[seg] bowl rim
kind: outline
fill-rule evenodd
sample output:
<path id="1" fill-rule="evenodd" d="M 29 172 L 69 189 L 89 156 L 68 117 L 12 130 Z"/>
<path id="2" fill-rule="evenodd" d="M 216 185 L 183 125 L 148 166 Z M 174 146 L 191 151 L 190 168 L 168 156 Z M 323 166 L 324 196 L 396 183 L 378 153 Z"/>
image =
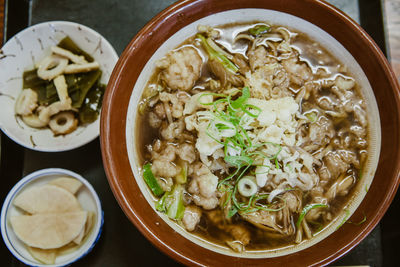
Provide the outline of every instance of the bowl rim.
<path id="1" fill-rule="evenodd" d="M 131 41 L 122 54 L 111 76 L 104 99 L 108 100 L 103 107 L 100 132 L 102 155 L 108 180 L 113 193 L 125 214 L 150 242 L 166 254 L 183 264 L 198 265 L 203 265 L 206 260 L 198 257 L 194 259 L 187 257 L 177 250 L 171 242 L 168 243 L 156 236 L 154 229 L 146 224 L 142 214 L 138 213 L 124 192 L 122 183 L 119 179 L 120 169 L 125 164 L 118 161 L 116 153 L 126 153 L 126 146 L 122 147 L 125 143 L 117 148 L 112 146 L 115 131 L 110 131 L 112 118 L 110 110 L 116 105 L 112 100 L 125 75 L 123 70 L 128 67 L 129 58 L 144 39 L 149 38 L 148 33 L 159 29 L 160 25 L 169 20 L 179 23 L 182 10 L 204 3 L 214 4 L 218 7 L 203 16 L 232 9 L 238 9 L 246 7 L 231 7 L 235 4 L 224 6 L 229 1 L 204 0 L 200 1 L 192 0 L 183 0 L 172 5 L 153 18 Z M 390 84 L 391 92 L 394 96 L 397 119 L 400 114 L 400 101 L 399 84 L 387 60 L 373 39 L 354 21 L 334 6 L 321 0 L 305 1 L 296 1 L 316 7 L 328 13 L 338 21 L 347 25 L 349 31 L 357 35 L 369 50 L 381 69 L 386 81 Z M 388 208 L 395 195 L 400 182 L 400 162 L 396 161 L 394 167 L 393 176 L 383 201 L 377 204 L 380 209 L 374 212 L 367 222 L 360 226 L 347 243 L 343 247 L 339 247 L 334 251 L 321 255 L 317 255 L 307 258 L 308 264 L 313 265 L 329 264 L 341 257 L 358 244 L 372 231 Z M 276 7 L 295 3 L 295 0 L 282 0 L 283 4 L 267 3 L 272 6 L 264 9 L 271 9 L 291 14 L 309 21 L 305 15 L 292 14 Z M 270 260 L 275 258 L 261 259 L 231 258 L 229 263 L 263 264 L 263 260 Z M 255 0 L 249 0 L 247 8 L 257 8 L 261 1 Z M 169 29 L 164 29 L 167 36 L 165 40 L 174 33 Z M 292 260 L 296 256 L 290 255 L 278 257 L 274 259 L 288 258 Z M 325 30 L 327 30 L 314 22 L 310 22 Z M 237 1 L 243 6 L 245 1 Z M 378 169 L 382 160 L 381 153 Z M 280 263 L 274 260 L 275 266 Z M 305 250 L 294 253 L 297 255 Z M 399 148 L 397 137 L 397 144 L 395 148 Z M 126 116 L 122 121 L 126 122 Z M 395 155 L 399 158 L 399 152 Z M 327 238 L 332 238 L 333 234 Z M 343 42 L 338 40 L 346 47 Z"/>
<path id="2" fill-rule="evenodd" d="M 87 255 L 94 247 L 99 240 L 102 232 L 104 221 L 104 212 L 102 209 L 101 201 L 93 187 L 88 181 L 79 174 L 69 170 L 60 168 L 48 168 L 35 171 L 25 176 L 16 184 L 12 188 L 7 195 L 2 206 L 0 218 L 1 230 L 2 238 L 6 246 L 13 256 L 23 263 L 29 266 L 52 266 L 56 267 L 69 265 L 77 261 Z M 24 257 L 19 254 L 8 237 L 6 226 L 7 213 L 12 201 L 19 192 L 24 189 L 24 186 L 35 180 L 40 179 L 44 176 L 55 174 L 67 175 L 79 180 L 89 191 L 93 198 L 96 204 L 96 224 L 98 224 L 96 236 L 90 245 L 86 250 L 82 250 L 77 256 L 73 257 L 62 264 L 43 264 L 38 262 L 33 265 L 31 261 L 27 261 Z"/>
<path id="3" fill-rule="evenodd" d="M 82 32 L 87 32 L 93 35 L 101 38 L 101 41 L 107 48 L 111 53 L 113 60 L 117 61 L 119 58 L 117 53 L 115 49 L 107 39 L 103 35 L 91 28 L 85 25 L 76 22 L 61 20 L 52 20 L 38 23 L 25 28 L 17 33 L 8 40 L 1 48 L 2 48 L 12 41 L 17 37 L 17 39 L 21 35 L 40 27 L 44 27 L 50 24 L 75 27 L 82 29 Z M 95 139 L 99 136 L 100 132 L 99 127 L 94 135 L 83 142 L 78 142 L 60 149 L 58 147 L 50 148 L 45 147 L 43 148 L 39 146 L 26 144 L 17 137 L 12 135 L 7 129 L 4 125 L 0 124 L 0 128 L 3 133 L 9 138 L 16 143 L 24 147 L 35 151 L 46 152 L 60 152 L 69 151 L 80 147 L 85 145 L 89 143 Z M 94 123 L 100 122 L 100 113 L 98 119 Z"/>

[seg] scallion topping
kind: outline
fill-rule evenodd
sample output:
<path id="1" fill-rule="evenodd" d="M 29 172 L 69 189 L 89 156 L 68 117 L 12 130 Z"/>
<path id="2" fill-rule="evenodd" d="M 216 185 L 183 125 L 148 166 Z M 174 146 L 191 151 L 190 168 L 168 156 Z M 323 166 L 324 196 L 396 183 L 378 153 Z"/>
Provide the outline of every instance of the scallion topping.
<path id="1" fill-rule="evenodd" d="M 160 185 L 159 184 L 151 170 L 151 165 L 152 164 L 148 163 L 143 166 L 143 177 L 146 183 L 152 192 L 155 196 L 159 196 L 163 194 L 164 192 Z"/>

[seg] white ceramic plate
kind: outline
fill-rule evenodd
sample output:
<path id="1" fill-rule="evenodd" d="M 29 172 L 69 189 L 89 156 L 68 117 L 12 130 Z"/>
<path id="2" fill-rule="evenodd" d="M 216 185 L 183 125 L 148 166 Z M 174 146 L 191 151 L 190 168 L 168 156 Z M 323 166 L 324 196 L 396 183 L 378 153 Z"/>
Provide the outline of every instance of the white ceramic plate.
<path id="1" fill-rule="evenodd" d="M 104 218 L 99 198 L 92 186 L 80 175 L 68 170 L 62 169 L 52 168 L 40 170 L 30 174 L 19 181 L 8 194 L 4 202 L 1 212 L 1 233 L 4 241 L 7 247 L 16 258 L 25 264 L 32 266 L 63 266 L 71 264 L 83 257 L 90 252 L 100 237 Z M 47 265 L 41 264 L 31 256 L 23 242 L 17 238 L 9 222 L 10 216 L 14 216 L 21 215 L 21 210 L 17 208 L 12 204 L 15 197 L 23 191 L 33 186 L 41 186 L 60 176 L 67 176 L 78 179 L 83 185 L 76 194 L 78 200 L 84 210 L 94 212 L 95 214 L 95 222 L 89 235 L 85 237 L 84 242 L 80 245 L 78 249 L 67 254 L 58 256 L 54 265 Z"/>
<path id="2" fill-rule="evenodd" d="M 101 79 L 102 83 L 107 84 L 112 71 L 118 59 L 118 55 L 108 41 L 98 33 L 87 27 L 76 23 L 63 21 L 53 21 L 34 25 L 20 32 L 7 42 L 2 48 L 0 52 L 0 127 L 5 134 L 20 145 L 38 151 L 53 152 L 70 150 L 81 146 L 95 139 L 99 134 L 99 119 L 88 125 L 80 126 L 73 132 L 64 136 L 54 136 L 50 129 L 37 129 L 27 126 L 19 117 L 15 116 L 14 109 L 15 102 L 22 89 L 22 75 L 24 71 L 33 69 L 35 64 L 50 53 L 50 47 L 55 45 L 67 35 L 83 50 L 92 56 L 98 62 L 103 73 Z"/>

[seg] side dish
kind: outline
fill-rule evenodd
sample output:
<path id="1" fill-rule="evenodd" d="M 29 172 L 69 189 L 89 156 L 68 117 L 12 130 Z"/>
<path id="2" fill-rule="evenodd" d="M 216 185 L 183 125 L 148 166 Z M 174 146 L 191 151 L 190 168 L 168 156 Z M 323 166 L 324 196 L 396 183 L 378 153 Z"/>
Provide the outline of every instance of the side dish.
<path id="1" fill-rule="evenodd" d="M 99 82 L 102 74 L 98 62 L 94 61 L 90 55 L 80 49 L 69 37 L 66 37 L 56 46 L 51 47 L 51 54 L 47 56 L 37 63 L 35 69 L 23 72 L 23 89 L 16 101 L 15 108 L 15 113 L 22 118 L 22 121 L 27 125 L 34 128 L 41 128 L 48 127 L 53 131 L 54 135 L 64 135 L 72 132 L 80 125 L 93 122 L 97 119 L 100 109 L 105 86 Z"/>
<path id="2" fill-rule="evenodd" d="M 68 177 L 59 177 L 42 186 L 37 186 L 29 188 L 20 193 L 15 199 L 13 203 L 18 208 L 23 211 L 24 215 L 14 216 L 10 217 L 10 224 L 17 237 L 25 244 L 28 250 L 33 257 L 40 262 L 46 264 L 54 264 L 57 256 L 72 252 L 82 244 L 90 232 L 95 220 L 95 213 L 83 210 L 78 200 L 75 195 L 83 184 L 76 179 Z"/>

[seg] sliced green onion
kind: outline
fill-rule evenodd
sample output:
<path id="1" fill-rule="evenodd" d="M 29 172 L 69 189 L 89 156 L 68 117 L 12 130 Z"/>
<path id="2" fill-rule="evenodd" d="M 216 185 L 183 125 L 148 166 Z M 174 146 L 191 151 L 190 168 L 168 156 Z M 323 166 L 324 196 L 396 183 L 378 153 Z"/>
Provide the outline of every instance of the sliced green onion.
<path id="1" fill-rule="evenodd" d="M 232 206 L 228 211 L 227 217 L 228 219 L 234 216 L 238 211 L 238 209 L 234 206 Z"/>
<path id="2" fill-rule="evenodd" d="M 254 118 L 257 118 L 260 114 L 262 110 L 260 108 L 250 104 L 245 104 L 243 108 L 242 107 L 243 112 L 244 112 L 250 116 Z M 259 113 L 253 113 L 249 110 L 248 109 L 248 108 L 252 109 L 258 112 Z"/>
<path id="3" fill-rule="evenodd" d="M 152 164 L 148 163 L 143 166 L 143 177 L 146 183 L 152 192 L 155 196 L 159 196 L 163 194 L 164 192 L 160 185 L 159 185 L 157 180 L 151 170 L 151 165 Z"/>
<path id="4" fill-rule="evenodd" d="M 356 223 L 351 221 L 349 221 L 347 222 L 357 226 L 363 224 L 367 219 L 366 215 L 364 213 L 364 215 L 363 219 L 359 222 Z"/>
<path id="5" fill-rule="evenodd" d="M 207 52 L 210 58 L 211 59 L 215 59 L 219 61 L 225 68 L 233 73 L 237 73 L 239 69 L 236 65 L 229 60 L 226 56 L 214 50 L 208 43 L 209 38 L 207 39 L 202 35 L 201 34 L 197 34 L 197 37 L 200 39 L 203 46 Z"/>
<path id="6" fill-rule="evenodd" d="M 270 166 L 264 165 L 256 165 L 256 167 L 255 171 L 250 172 L 255 175 L 260 174 L 268 174 L 271 168 Z M 260 172 L 256 172 L 258 171 L 256 170 L 261 168 L 265 168 L 267 170 Z"/>
<path id="7" fill-rule="evenodd" d="M 338 227 L 335 229 L 338 230 L 342 225 L 343 227 L 343 225 L 348 219 L 350 215 L 350 211 L 347 209 L 344 210 L 346 214 L 342 221 Z"/>
<path id="8" fill-rule="evenodd" d="M 229 104 L 235 109 L 238 109 L 244 105 L 247 101 L 250 96 L 250 92 L 248 87 L 244 87 L 242 90 L 242 95 L 234 101 Z"/>
<path id="9" fill-rule="evenodd" d="M 246 156 L 225 156 L 224 159 L 226 162 L 233 166 L 240 166 L 244 163 L 246 165 L 252 165 L 253 161 L 250 157 Z"/>
<path id="10" fill-rule="evenodd" d="M 327 208 L 328 206 L 329 205 L 321 204 L 307 204 L 303 209 L 296 223 L 296 227 L 299 227 L 302 221 L 306 215 L 311 209 L 320 208 Z"/>
<path id="11" fill-rule="evenodd" d="M 214 104 L 214 100 L 213 102 L 201 102 L 201 98 L 206 96 L 210 96 L 211 94 L 211 96 L 220 97 L 225 97 L 225 95 L 224 94 L 212 93 L 205 93 L 201 94 L 197 99 L 197 102 L 202 105 L 212 105 Z"/>
<path id="12" fill-rule="evenodd" d="M 245 197 L 249 197 L 256 194 L 258 189 L 258 187 L 255 180 L 255 177 L 251 176 L 246 176 L 239 180 L 238 185 L 238 190 L 241 195 Z"/>

